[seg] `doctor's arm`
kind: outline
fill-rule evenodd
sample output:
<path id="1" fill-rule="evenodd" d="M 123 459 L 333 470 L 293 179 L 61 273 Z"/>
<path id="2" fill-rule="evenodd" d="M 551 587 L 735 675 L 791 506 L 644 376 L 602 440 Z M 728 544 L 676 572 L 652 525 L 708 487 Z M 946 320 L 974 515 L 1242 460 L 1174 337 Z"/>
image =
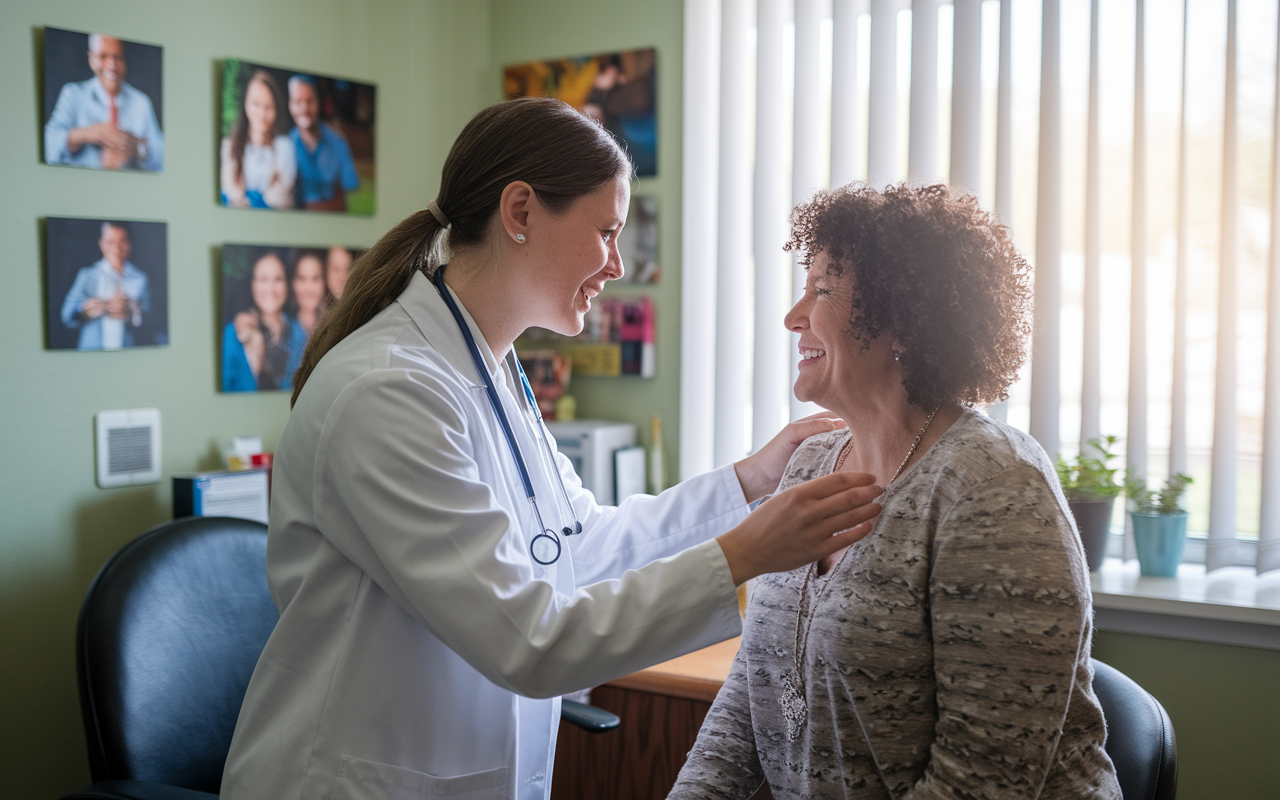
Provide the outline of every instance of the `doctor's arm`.
<path id="1" fill-rule="evenodd" d="M 721 537 L 728 545 L 706 542 L 676 555 L 564 595 L 535 574 L 527 543 L 499 500 L 499 492 L 516 496 L 513 506 L 526 512 L 518 481 L 508 475 L 511 485 L 490 486 L 480 472 L 475 455 L 483 448 L 498 453 L 502 447 L 450 392 L 391 371 L 369 375 L 346 388 L 329 413 L 317 455 L 317 515 L 327 521 L 325 537 L 411 615 L 492 682 L 528 696 L 553 696 L 600 683 L 737 634 L 740 629 L 734 586 L 761 561 L 731 553 L 756 546 L 774 532 L 768 551 L 783 570 L 814 559 L 865 533 L 830 534 L 859 524 L 878 508 L 867 504 L 879 492 L 842 475 L 827 486 L 817 479 L 801 486 L 809 491 L 762 518 L 756 513 Z M 797 536 L 797 525 L 777 525 L 776 515 L 787 513 L 812 522 Z"/>

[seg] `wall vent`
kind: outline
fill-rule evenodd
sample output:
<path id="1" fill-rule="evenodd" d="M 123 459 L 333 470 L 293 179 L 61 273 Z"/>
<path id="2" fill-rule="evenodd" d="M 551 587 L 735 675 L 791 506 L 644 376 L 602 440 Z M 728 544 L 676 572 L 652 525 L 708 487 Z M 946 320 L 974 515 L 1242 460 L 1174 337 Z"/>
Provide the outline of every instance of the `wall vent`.
<path id="1" fill-rule="evenodd" d="M 158 482 L 160 478 L 160 412 L 156 409 L 134 409 L 98 412 L 95 419 L 97 485 L 102 488 Z"/>

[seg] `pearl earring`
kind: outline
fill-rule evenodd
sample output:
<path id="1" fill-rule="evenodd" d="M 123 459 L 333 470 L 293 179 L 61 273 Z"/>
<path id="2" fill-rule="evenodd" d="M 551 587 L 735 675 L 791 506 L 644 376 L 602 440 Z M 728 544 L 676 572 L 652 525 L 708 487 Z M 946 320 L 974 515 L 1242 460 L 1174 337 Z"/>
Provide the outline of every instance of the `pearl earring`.
<path id="1" fill-rule="evenodd" d="M 516 238 L 518 242 L 523 243 L 525 242 L 526 238 L 523 234 L 518 234 L 517 233 Z"/>

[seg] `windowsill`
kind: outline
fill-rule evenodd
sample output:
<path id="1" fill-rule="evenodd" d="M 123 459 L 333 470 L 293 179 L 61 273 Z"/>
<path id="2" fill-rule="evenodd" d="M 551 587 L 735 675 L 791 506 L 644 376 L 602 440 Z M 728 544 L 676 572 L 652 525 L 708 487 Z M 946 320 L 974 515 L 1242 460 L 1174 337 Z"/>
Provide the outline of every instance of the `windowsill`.
<path id="1" fill-rule="evenodd" d="M 1091 575 L 1096 630 L 1100 630 L 1280 650 L 1280 570 L 1259 576 L 1251 568 L 1229 567 L 1206 574 L 1203 564 L 1181 564 L 1176 578 L 1163 578 L 1140 576 L 1138 561 L 1107 558 L 1099 571 Z"/>

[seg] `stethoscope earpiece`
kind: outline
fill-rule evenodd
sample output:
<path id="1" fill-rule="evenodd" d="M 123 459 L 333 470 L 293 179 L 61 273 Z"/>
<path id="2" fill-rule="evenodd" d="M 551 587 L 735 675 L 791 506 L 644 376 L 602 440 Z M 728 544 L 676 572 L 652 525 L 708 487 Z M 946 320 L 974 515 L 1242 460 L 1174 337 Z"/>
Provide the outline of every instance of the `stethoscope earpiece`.
<path id="1" fill-rule="evenodd" d="M 554 529 L 546 527 L 542 520 L 529 473 L 515 438 L 514 433 L 500 400 L 497 390 L 466 322 L 444 283 L 443 274 L 446 265 L 441 265 L 435 270 L 433 281 L 460 329 L 474 364 L 485 385 L 486 394 L 508 444 L 540 531 L 530 542 L 530 554 L 534 561 L 545 566 L 555 563 L 561 555 L 562 545 Z M 554 456 L 542 426 L 543 421 L 529 382 L 513 351 L 508 354 L 514 364 L 528 402 L 538 422 L 539 434 L 551 460 L 552 470 L 560 484 L 561 493 L 574 519 L 574 527 L 564 526 L 561 533 L 565 536 L 580 534 L 583 526 L 577 518 L 560 473 L 555 467 Z"/>

